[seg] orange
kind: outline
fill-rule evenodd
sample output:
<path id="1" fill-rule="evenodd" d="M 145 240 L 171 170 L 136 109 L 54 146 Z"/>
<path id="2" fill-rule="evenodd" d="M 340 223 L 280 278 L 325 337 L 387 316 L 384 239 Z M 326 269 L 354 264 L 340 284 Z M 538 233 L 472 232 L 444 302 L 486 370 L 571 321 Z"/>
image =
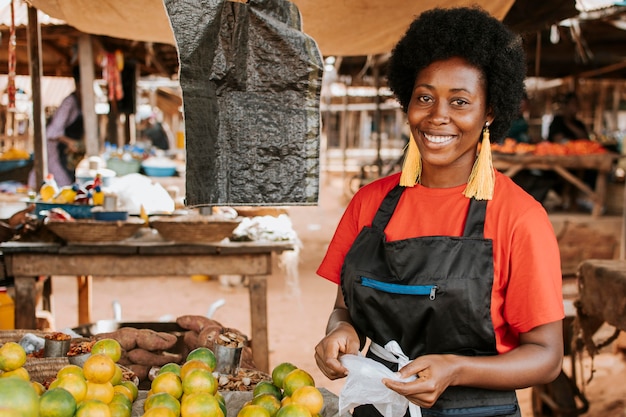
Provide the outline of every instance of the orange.
<path id="1" fill-rule="evenodd" d="M 87 383 L 85 379 L 75 374 L 69 374 L 55 380 L 51 385 L 51 387 L 57 387 L 65 389 L 71 393 L 75 399 L 78 404 L 83 401 L 87 392 Z"/>
<path id="2" fill-rule="evenodd" d="M 26 353 L 23 347 L 19 343 L 13 342 L 5 342 L 0 348 L 0 370 L 5 371 L 12 371 L 17 369 L 23 366 L 26 362 Z"/>
<path id="3" fill-rule="evenodd" d="M 4 372 L 0 376 L 2 378 L 16 377 L 25 381 L 29 381 L 30 383 L 30 376 L 27 370 L 23 367 L 19 367 L 19 368 L 9 371 Z"/>
<path id="4" fill-rule="evenodd" d="M 279 400 L 282 399 L 282 393 L 280 388 L 269 381 L 261 381 L 256 384 L 253 390 L 253 398 L 260 394 L 269 393 L 277 397 Z"/>
<path id="5" fill-rule="evenodd" d="M 109 409 L 108 405 L 98 400 L 84 400 L 78 407 L 75 417 L 111 417 L 111 413 Z"/>
<path id="6" fill-rule="evenodd" d="M 317 387 L 310 386 L 303 386 L 296 389 L 291 396 L 291 399 L 293 403 L 304 405 L 309 411 L 313 415 L 320 413 L 323 407 L 324 403 L 324 399 L 322 394 Z"/>
<path id="7" fill-rule="evenodd" d="M 292 403 L 283 407 L 277 412 L 276 417 L 312 417 L 312 416 L 308 409 L 304 406 L 300 404 Z"/>
<path id="8" fill-rule="evenodd" d="M 209 370 L 207 371 L 212 372 L 212 370 L 209 365 L 205 362 L 201 360 L 197 359 L 193 359 L 188 361 L 186 361 L 181 367 L 180 374 L 181 380 L 182 378 L 183 380 L 187 373 L 193 369 L 195 369 L 199 368 Z"/>
<path id="9" fill-rule="evenodd" d="M 125 397 L 132 403 L 134 399 L 133 394 L 129 388 L 125 386 L 121 385 L 115 385 L 113 386 L 114 392 L 115 394 L 119 394 L 124 396 Z"/>
<path id="10" fill-rule="evenodd" d="M 22 417 L 19 411 L 8 408 L 6 408 L 2 406 L 0 406 L 0 417 Z"/>
<path id="11" fill-rule="evenodd" d="M 109 382 L 114 377 L 116 370 L 116 364 L 110 357 L 104 354 L 92 354 L 85 362 L 83 365 L 83 371 L 86 380 L 97 383 L 102 383 Z"/>
<path id="12" fill-rule="evenodd" d="M 309 373 L 304 370 L 300 369 L 295 369 L 286 375 L 283 380 L 283 387 L 284 395 L 288 396 L 292 396 L 293 392 L 298 388 L 304 386 L 316 386 L 313 377 Z"/>
<path id="13" fill-rule="evenodd" d="M 155 393 L 146 399 L 144 403 L 144 411 L 147 411 L 153 408 L 157 408 L 161 407 L 168 408 L 178 416 L 181 411 L 181 404 L 176 398 L 169 394 L 164 392 Z"/>
<path id="14" fill-rule="evenodd" d="M 154 393 L 158 393 L 165 392 L 173 396 L 174 398 L 179 399 L 183 392 L 183 385 L 181 380 L 175 373 L 167 372 L 156 376 L 151 383 L 151 389 Z"/>
<path id="15" fill-rule="evenodd" d="M 110 381 L 113 386 L 120 384 L 123 379 L 123 372 L 120 366 L 116 364 L 115 367 L 115 371 L 114 375 L 111 379 Z"/>
<path id="16" fill-rule="evenodd" d="M 274 367 L 271 374 L 272 378 L 273 384 L 282 389 L 283 389 L 283 381 L 286 375 L 297 368 L 297 366 L 289 362 L 284 362 Z"/>
<path id="17" fill-rule="evenodd" d="M 281 401 L 281 407 L 283 407 L 287 405 L 292 403 L 293 402 L 290 396 L 284 396 Z"/>
<path id="18" fill-rule="evenodd" d="M 180 416 L 170 409 L 166 407 L 156 407 L 149 410 L 143 414 L 143 417 L 177 417 Z"/>
<path id="19" fill-rule="evenodd" d="M 265 408 L 259 405 L 250 404 L 248 405 L 244 405 L 240 410 L 237 415 L 237 417 L 271 417 L 270 412 Z"/>
<path id="20" fill-rule="evenodd" d="M 172 362 L 163 366 L 159 369 L 158 374 L 164 373 L 167 372 L 172 372 L 176 374 L 180 377 L 181 369 L 180 365 L 174 362 Z"/>
<path id="21" fill-rule="evenodd" d="M 260 394 L 254 397 L 251 402 L 254 405 L 259 405 L 265 408 L 269 412 L 271 417 L 273 417 L 281 407 L 281 402 L 277 397 L 270 393 L 263 393 L 265 394 Z"/>
<path id="22" fill-rule="evenodd" d="M 106 339 L 101 339 L 95 342 L 91 349 L 91 354 L 104 354 L 110 357 L 114 362 L 118 362 L 121 358 L 122 350 L 120 343 L 116 340 L 111 338 L 104 338 Z"/>
<path id="23" fill-rule="evenodd" d="M 123 381 L 119 384 L 129 389 L 133 395 L 132 401 L 134 402 L 137 399 L 139 391 L 137 386 L 131 381 L 125 381 L 127 380 Z"/>
<path id="24" fill-rule="evenodd" d="M 193 369 L 186 374 L 182 381 L 182 389 L 185 394 L 189 394 L 197 392 L 202 392 L 214 395 L 218 389 L 218 381 L 208 369 Z"/>
<path id="25" fill-rule="evenodd" d="M 115 392 L 113 386 L 110 382 L 100 383 L 96 383 L 91 381 L 87 381 L 87 391 L 85 396 L 85 400 L 98 400 L 106 404 L 110 403 L 114 396 Z"/>
<path id="26" fill-rule="evenodd" d="M 112 417 L 131 417 L 132 415 L 132 407 L 128 407 L 126 404 L 117 402 L 112 402 L 108 404 L 108 405 L 111 416 Z"/>
<path id="27" fill-rule="evenodd" d="M 212 350 L 207 347 L 198 347 L 190 352 L 186 357 L 186 361 L 195 360 L 197 359 L 202 361 L 209 365 L 211 371 L 214 371 L 216 367 L 216 358 Z"/>
<path id="28" fill-rule="evenodd" d="M 31 381 L 31 385 L 35 388 L 35 390 L 40 397 L 45 391 L 46 393 L 46 388 L 40 383 L 36 381 Z"/>
<path id="29" fill-rule="evenodd" d="M 68 364 L 61 368 L 57 373 L 56 378 L 60 378 L 70 373 L 76 374 L 83 378 L 84 378 L 84 375 L 82 367 L 72 364 Z"/>
<path id="30" fill-rule="evenodd" d="M 76 401 L 70 392 L 62 388 L 55 388 L 47 391 L 40 396 L 39 415 L 41 417 L 73 417 L 76 411 L 77 405 Z"/>
<path id="31" fill-rule="evenodd" d="M 124 405 L 130 410 L 132 410 L 133 401 L 129 400 L 124 394 L 117 392 L 115 392 L 113 398 L 109 404 L 110 405 L 116 403 L 120 403 Z"/>
<path id="32" fill-rule="evenodd" d="M 39 397 L 36 392 L 31 383 L 18 378 L 2 378 L 0 381 L 0 407 L 14 412 L 21 417 L 38 417 L 39 411 Z M 7 410 L 7 415 L 10 415 Z"/>
<path id="33" fill-rule="evenodd" d="M 181 417 L 225 417 L 219 402 L 214 396 L 203 393 L 193 393 L 185 396 L 181 403 Z"/>

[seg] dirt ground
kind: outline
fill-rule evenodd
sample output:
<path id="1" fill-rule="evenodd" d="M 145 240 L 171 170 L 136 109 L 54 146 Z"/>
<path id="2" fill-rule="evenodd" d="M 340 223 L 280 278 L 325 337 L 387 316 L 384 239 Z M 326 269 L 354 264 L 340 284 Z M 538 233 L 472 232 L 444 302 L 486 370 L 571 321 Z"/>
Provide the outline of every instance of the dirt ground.
<path id="1" fill-rule="evenodd" d="M 336 286 L 317 276 L 315 272 L 345 206 L 341 178 L 323 177 L 319 205 L 314 207 L 290 207 L 289 214 L 302 245 L 299 255 L 297 279 L 286 280 L 285 269 L 281 267 L 280 259 L 276 256 L 273 275 L 269 278 L 268 297 L 270 368 L 286 360 L 310 372 L 318 385 L 339 394 L 344 381 L 330 381 L 318 371 L 313 358 L 313 348 L 323 334 L 327 318 L 334 301 Z M 228 327 L 234 327 L 250 335 L 248 292 L 244 285 L 224 285 L 215 277 L 209 280 L 196 280 L 186 277 L 164 277 L 115 279 L 111 277 L 95 277 L 93 289 L 93 320 L 113 319 L 113 302 L 120 302 L 123 321 L 168 321 L 185 314 L 207 314 L 211 305 L 221 299 L 226 302 L 214 312 L 213 318 Z M 595 358 L 593 380 L 583 389 L 591 407 L 585 416 L 602 417 L 626 417 L 626 361 L 621 354 L 608 349 Z M 75 277 L 53 277 L 54 322 L 57 329 L 77 326 L 77 302 Z M 531 389 L 519 390 L 519 397 L 524 417 L 531 417 Z M 585 357 L 576 371 L 588 378 L 591 373 L 590 359 Z M 568 373 L 570 368 L 567 362 L 563 367 Z"/>

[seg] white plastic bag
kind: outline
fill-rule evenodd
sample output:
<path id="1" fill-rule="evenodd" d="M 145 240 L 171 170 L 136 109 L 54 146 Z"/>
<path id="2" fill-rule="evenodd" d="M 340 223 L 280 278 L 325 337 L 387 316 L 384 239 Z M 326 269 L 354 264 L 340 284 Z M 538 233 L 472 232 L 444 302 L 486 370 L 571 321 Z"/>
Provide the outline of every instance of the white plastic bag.
<path id="1" fill-rule="evenodd" d="M 371 404 L 385 417 L 403 417 L 409 405 L 409 401 L 403 396 L 388 388 L 382 382 L 382 378 L 407 382 L 414 380 L 416 376 L 402 378 L 382 364 L 372 359 L 357 355 L 344 355 L 339 358 L 341 362 L 349 371 L 345 384 L 339 396 L 339 415 L 359 405 Z"/>

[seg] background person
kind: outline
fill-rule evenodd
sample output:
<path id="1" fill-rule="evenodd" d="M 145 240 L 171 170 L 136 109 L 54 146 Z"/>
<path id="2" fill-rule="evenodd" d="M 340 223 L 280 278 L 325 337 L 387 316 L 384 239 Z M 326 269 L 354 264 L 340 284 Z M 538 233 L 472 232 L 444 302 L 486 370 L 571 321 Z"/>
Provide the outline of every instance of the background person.
<path id="1" fill-rule="evenodd" d="M 442 415 L 521 416 L 514 390 L 553 381 L 560 372 L 563 353 L 562 330 L 563 308 L 559 251 L 553 228 L 543 207 L 503 174 L 494 170 L 490 158 L 489 131 L 494 141 L 502 139 L 516 114 L 524 89 L 524 52 L 520 39 L 492 17 L 477 8 L 434 9 L 419 15 L 394 49 L 389 63 L 388 82 L 407 115 L 412 136 L 402 173 L 381 178 L 361 188 L 348 205 L 317 274 L 340 285 L 325 336 L 314 349 L 318 368 L 330 379 L 345 377 L 347 371 L 338 358 L 343 354 L 357 354 L 368 338 L 371 343 L 366 355 L 394 370 L 400 368 L 400 377 L 417 376 L 417 380 L 405 383 L 382 379 L 385 385 L 422 408 L 423 416 Z M 383 347 L 395 340 L 409 360 L 407 365 Z M 355 407 L 354 416 L 380 416 L 372 405 Z M 429 407 L 443 414 L 429 413 Z"/>
<path id="2" fill-rule="evenodd" d="M 577 118 L 577 114 L 579 109 L 579 101 L 574 91 L 566 94 L 561 104 L 560 114 L 557 114 L 553 119 L 549 127 L 548 141 L 556 143 L 564 143 L 570 140 L 583 139 L 589 139 L 589 134 L 585 125 L 582 121 Z"/>
<path id="3" fill-rule="evenodd" d="M 85 152 L 83 140 L 84 130 L 81 102 L 80 81 L 80 72 L 78 66 L 73 66 L 73 76 L 75 83 L 75 90 L 63 100 L 58 108 L 51 117 L 46 127 L 46 134 L 48 169 L 48 173 L 52 173 L 59 188 L 75 182 L 75 170 L 76 166 L 84 156 Z M 34 169 L 29 178 L 29 185 L 32 189 L 36 189 L 42 184 L 35 184 Z"/>

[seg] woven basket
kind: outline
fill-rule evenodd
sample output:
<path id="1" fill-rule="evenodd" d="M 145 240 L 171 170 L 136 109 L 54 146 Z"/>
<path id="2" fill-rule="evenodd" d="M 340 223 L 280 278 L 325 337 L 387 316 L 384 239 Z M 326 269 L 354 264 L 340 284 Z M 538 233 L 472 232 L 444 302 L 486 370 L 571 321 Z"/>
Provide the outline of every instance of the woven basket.
<path id="1" fill-rule="evenodd" d="M 89 220 L 61 221 L 49 220 L 45 225 L 48 229 L 62 239 L 67 242 L 95 243 L 108 242 L 114 242 L 126 239 L 130 237 L 134 234 L 144 225 L 144 221 L 138 218 L 130 218 L 125 221 L 105 221 Z"/>
<path id="2" fill-rule="evenodd" d="M 47 381 L 54 379 L 60 369 L 69 364 L 69 361 L 67 357 L 52 357 L 48 358 L 28 358 L 23 367 L 28 371 L 31 380 L 36 381 L 43 384 Z"/>
<path id="3" fill-rule="evenodd" d="M 170 241 L 192 243 L 205 243 L 218 242 L 231 236 L 234 230 L 240 222 L 238 219 L 215 219 L 200 215 L 192 215 L 190 216 L 175 216 L 169 217 L 161 216 L 155 217 L 150 219 L 150 226 L 158 231 L 162 238 Z"/>
<path id="4" fill-rule="evenodd" d="M 39 337 L 45 337 L 46 334 L 51 334 L 51 332 L 41 331 L 42 330 L 22 329 L 17 329 L 13 330 L 4 330 L 0 331 L 0 346 L 8 342 L 19 342 L 25 334 L 29 333 Z"/>

